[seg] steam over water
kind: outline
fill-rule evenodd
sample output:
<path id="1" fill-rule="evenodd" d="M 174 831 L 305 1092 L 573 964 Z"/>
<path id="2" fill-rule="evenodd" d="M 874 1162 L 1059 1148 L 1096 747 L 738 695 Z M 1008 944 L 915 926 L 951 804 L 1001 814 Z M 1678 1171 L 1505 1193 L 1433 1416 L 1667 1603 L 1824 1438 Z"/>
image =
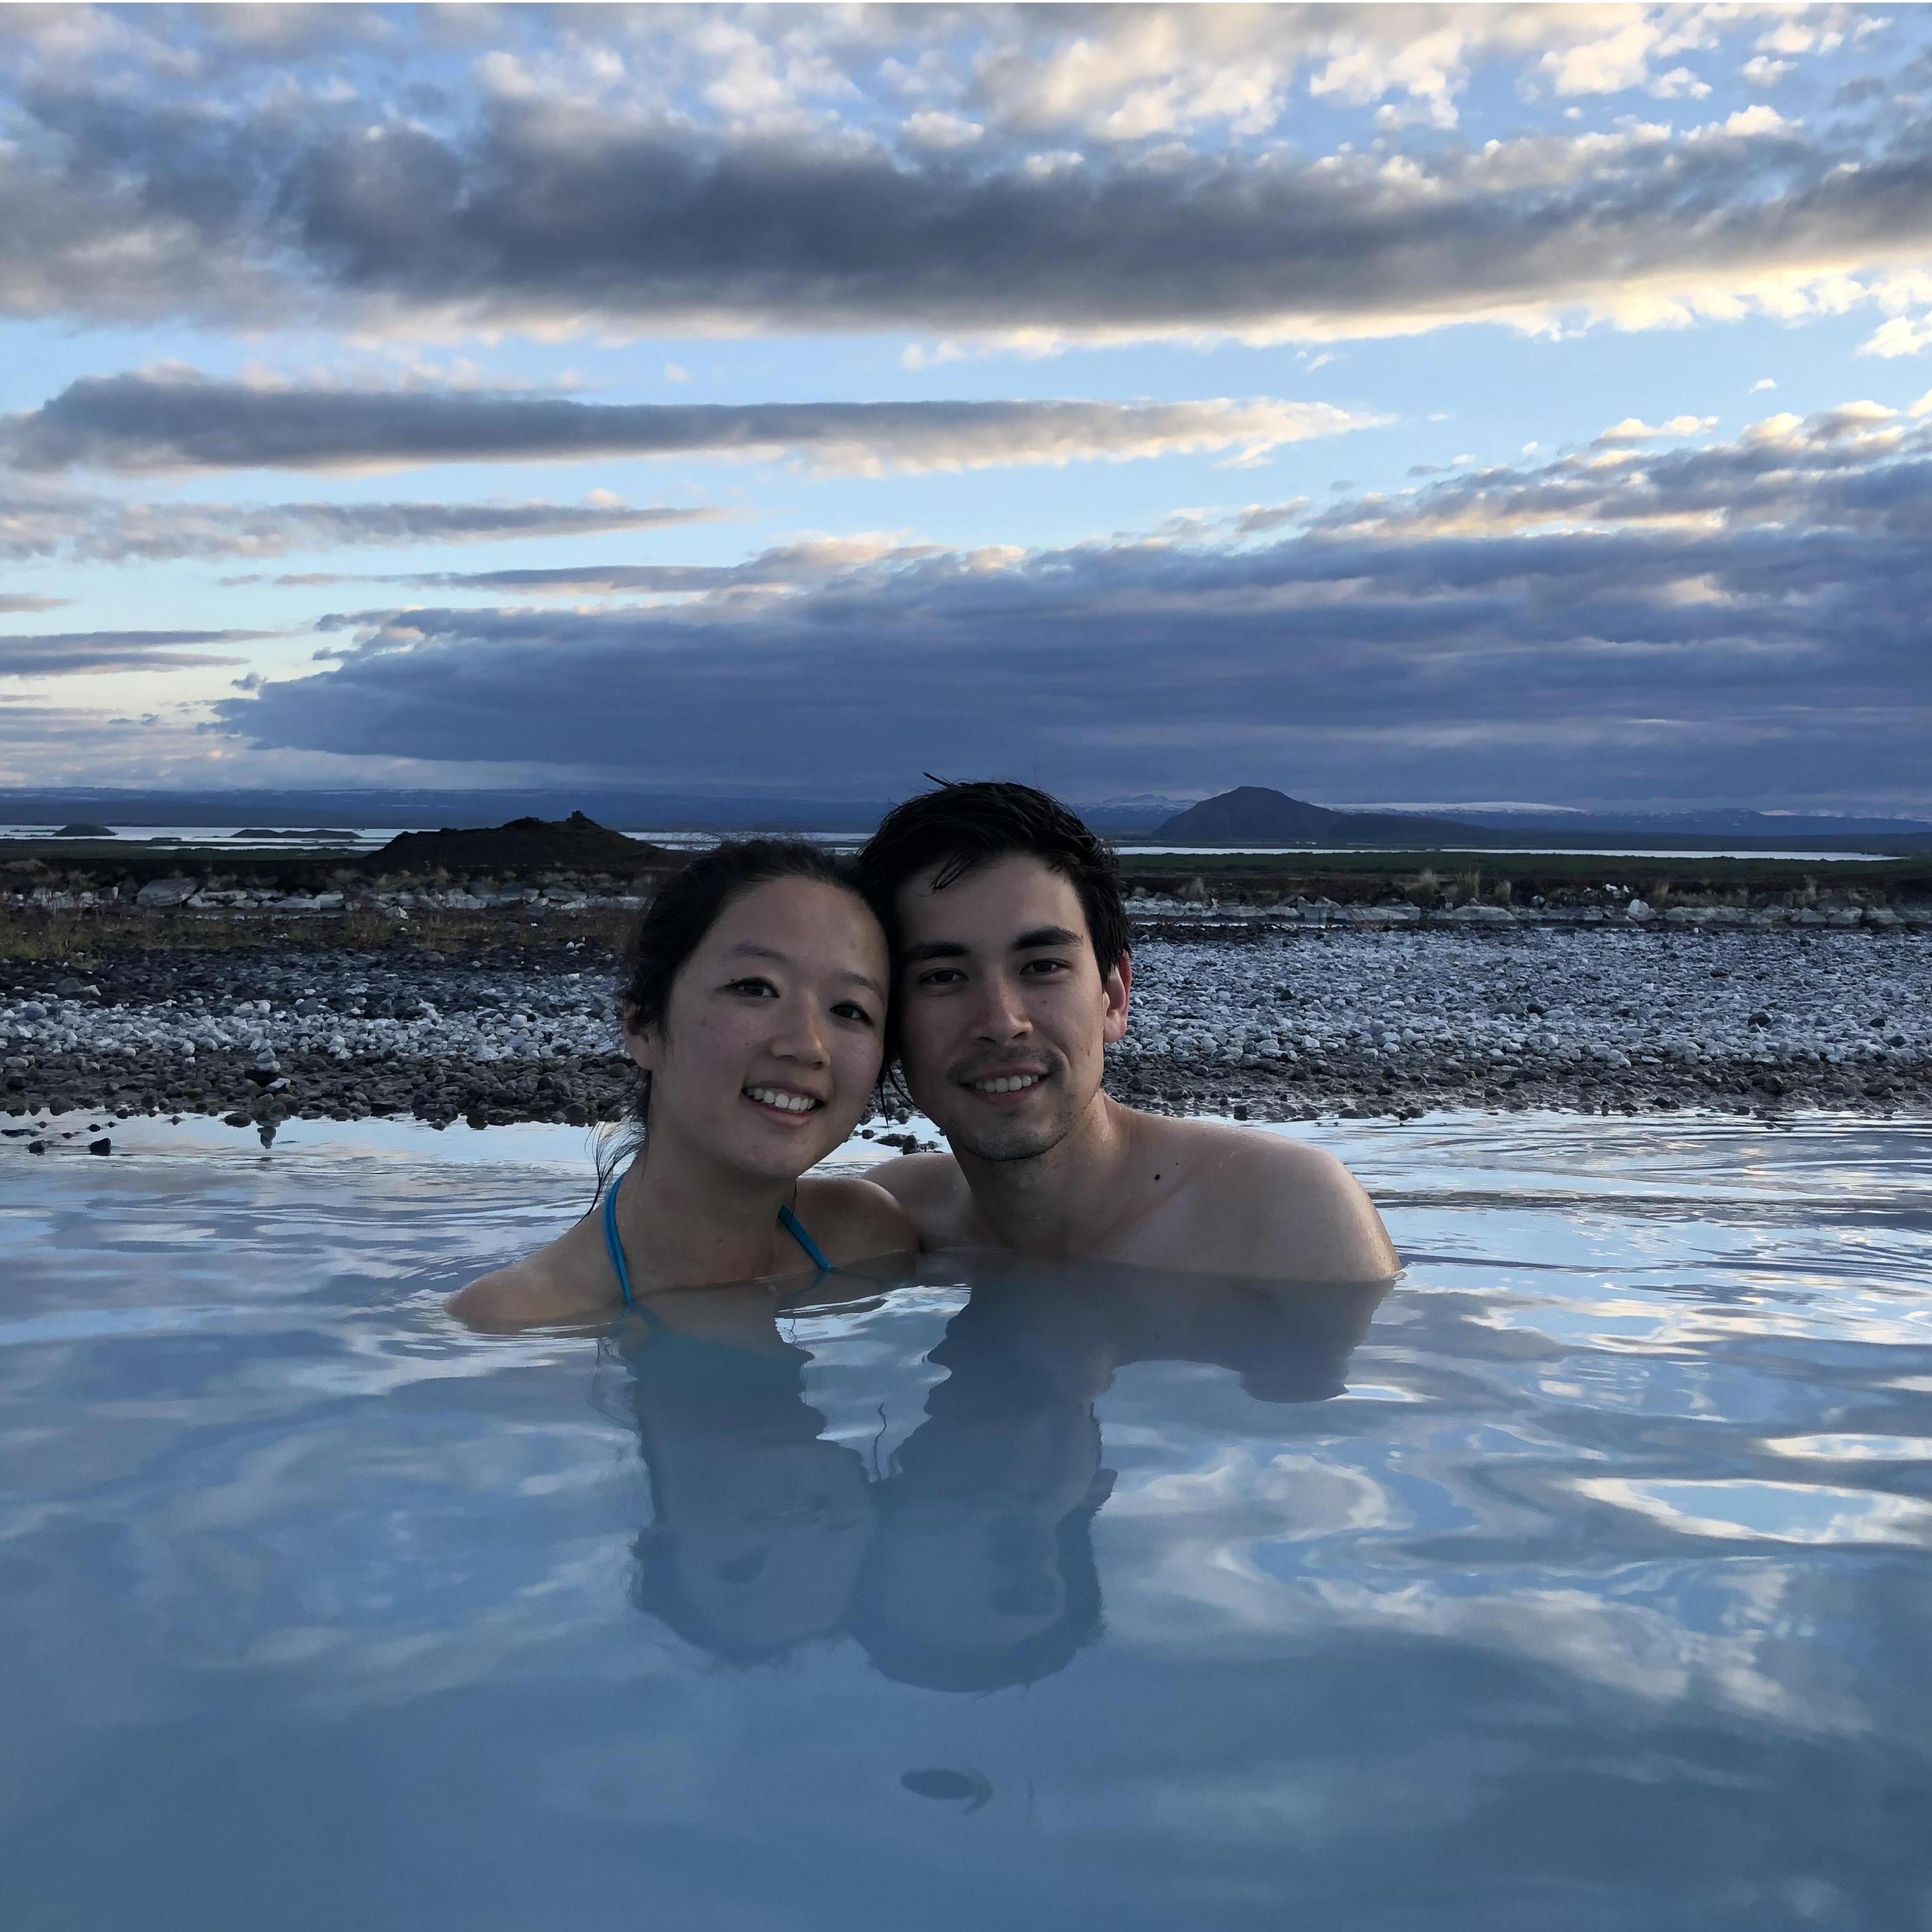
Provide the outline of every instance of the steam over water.
<path id="1" fill-rule="evenodd" d="M 434 1932 L 620 1923 L 673 1928 L 1924 1928 L 1932 1874 L 1932 1126 L 1814 1120 L 1794 1126 L 1525 1117 L 1308 1131 L 1347 1158 L 1381 1202 L 1408 1271 L 1387 1298 L 940 1257 L 878 1290 L 802 1287 L 790 1309 L 705 1341 L 628 1327 L 476 1337 L 441 1314 L 442 1295 L 588 1204 L 580 1132 L 291 1125 L 266 1154 L 250 1133 L 124 1122 L 111 1159 L 0 1142 L 0 1859 L 8 1926 Z"/>

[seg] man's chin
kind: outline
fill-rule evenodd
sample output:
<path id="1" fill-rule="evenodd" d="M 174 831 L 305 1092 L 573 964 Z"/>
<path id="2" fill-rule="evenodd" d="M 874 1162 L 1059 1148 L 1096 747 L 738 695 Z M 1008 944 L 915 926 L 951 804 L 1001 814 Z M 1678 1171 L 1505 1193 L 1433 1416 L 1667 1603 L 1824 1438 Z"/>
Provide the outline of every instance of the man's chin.
<path id="1" fill-rule="evenodd" d="M 1036 1159 L 1048 1153 L 1066 1138 L 1071 1129 L 1071 1121 L 1058 1117 L 1046 1122 L 966 1120 L 952 1124 L 939 1123 L 953 1152 L 991 1162 L 1009 1162 Z"/>

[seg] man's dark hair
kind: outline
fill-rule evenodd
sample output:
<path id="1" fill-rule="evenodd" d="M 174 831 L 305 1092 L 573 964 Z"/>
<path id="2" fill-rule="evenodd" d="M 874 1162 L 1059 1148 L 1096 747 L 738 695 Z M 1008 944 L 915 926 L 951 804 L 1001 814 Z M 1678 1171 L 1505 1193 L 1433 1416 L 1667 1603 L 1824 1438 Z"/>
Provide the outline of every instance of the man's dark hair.
<path id="1" fill-rule="evenodd" d="M 1099 970 L 1103 979 L 1130 950 L 1118 862 L 1112 850 L 1073 813 L 1045 793 L 1028 785 L 1005 782 L 951 782 L 902 802 L 889 812 L 856 860 L 856 873 L 866 896 L 891 926 L 898 892 L 909 879 L 932 868 L 934 890 L 942 890 L 972 870 L 1010 855 L 1031 856 L 1068 878 L 1079 896 Z"/>

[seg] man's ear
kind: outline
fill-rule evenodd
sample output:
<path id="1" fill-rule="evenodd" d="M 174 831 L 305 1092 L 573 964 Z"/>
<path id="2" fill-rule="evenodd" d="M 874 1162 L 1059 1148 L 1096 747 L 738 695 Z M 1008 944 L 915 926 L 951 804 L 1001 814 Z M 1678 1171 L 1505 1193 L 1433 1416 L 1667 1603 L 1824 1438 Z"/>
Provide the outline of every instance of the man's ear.
<path id="1" fill-rule="evenodd" d="M 1130 956 L 1123 952 L 1112 970 L 1103 980 L 1103 994 L 1106 1001 L 1105 1040 L 1108 1043 L 1116 1042 L 1124 1036 L 1127 1027 L 1132 974 Z"/>

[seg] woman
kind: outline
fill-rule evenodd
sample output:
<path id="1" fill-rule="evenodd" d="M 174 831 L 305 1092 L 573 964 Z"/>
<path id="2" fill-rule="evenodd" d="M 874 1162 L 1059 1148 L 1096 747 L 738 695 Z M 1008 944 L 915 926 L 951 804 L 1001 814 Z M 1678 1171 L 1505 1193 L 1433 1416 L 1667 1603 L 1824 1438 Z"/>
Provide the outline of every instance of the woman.
<path id="1" fill-rule="evenodd" d="M 622 1005 L 624 1042 L 640 1075 L 633 1109 L 641 1145 L 594 1214 L 528 1258 L 470 1284 L 448 1305 L 465 1322 L 492 1326 L 563 1320 L 596 1313 L 664 1290 L 795 1276 L 917 1249 L 914 1224 L 885 1191 L 858 1178 L 800 1178 L 848 1138 L 867 1108 L 880 1066 L 890 968 L 880 922 L 837 860 L 803 842 L 752 840 L 725 844 L 693 862 L 662 887 L 643 916 L 631 946 Z"/>

